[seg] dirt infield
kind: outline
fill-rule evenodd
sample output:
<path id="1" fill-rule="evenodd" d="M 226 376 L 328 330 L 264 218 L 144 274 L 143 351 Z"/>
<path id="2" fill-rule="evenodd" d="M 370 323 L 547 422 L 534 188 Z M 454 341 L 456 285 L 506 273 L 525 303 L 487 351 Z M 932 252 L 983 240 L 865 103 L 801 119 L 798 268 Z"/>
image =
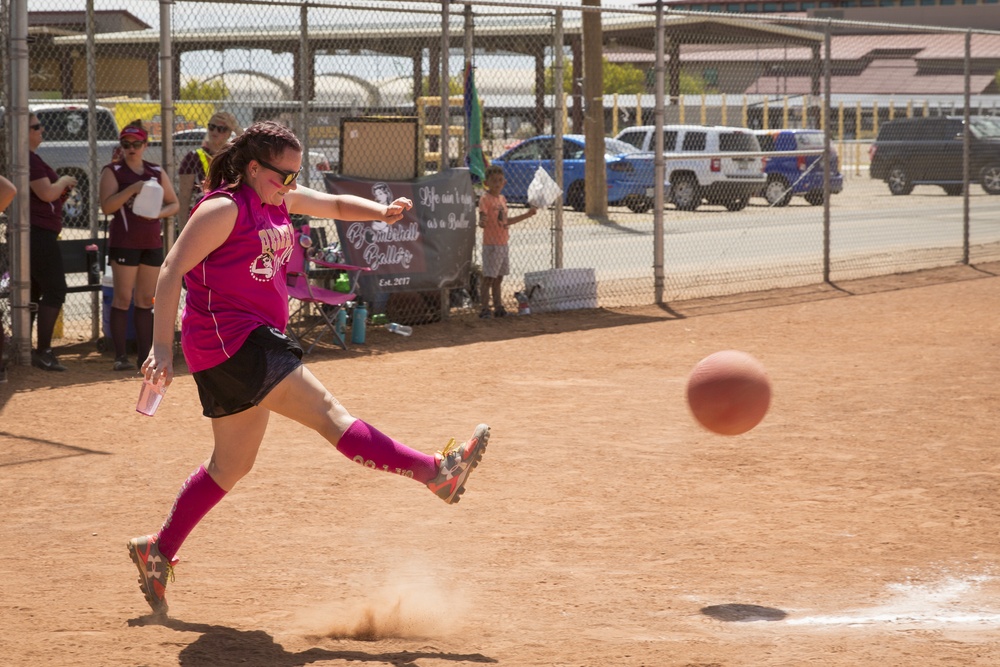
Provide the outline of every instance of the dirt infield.
<path id="1" fill-rule="evenodd" d="M 424 451 L 441 447 L 450 435 L 465 438 L 481 419 L 494 427 L 491 444 L 460 505 L 448 507 L 411 480 L 359 468 L 296 423 L 274 416 L 255 470 L 197 527 L 181 551 L 168 622 L 151 623 L 125 548 L 127 538 L 159 527 L 182 481 L 210 451 L 210 425 L 200 416 L 191 376 L 180 376 L 152 420 L 133 412 L 139 383 L 111 375 L 109 360 L 83 348 L 63 351 L 64 375 L 16 367 L 0 394 L 0 662 L 12 665 L 396 665 L 400 666 L 529 665 L 738 667 L 748 665 L 903 666 L 1000 664 L 1000 460 L 996 429 L 1000 390 L 1000 266 L 948 269 L 870 281 L 618 312 L 589 311 L 484 321 L 460 319 L 419 327 L 410 339 L 374 331 L 367 346 L 312 355 L 310 366 L 354 414 Z M 729 439 L 697 428 L 682 401 L 686 374 L 699 358 L 728 347 L 750 351 L 767 366 L 775 390 L 771 412 L 755 431 Z"/>

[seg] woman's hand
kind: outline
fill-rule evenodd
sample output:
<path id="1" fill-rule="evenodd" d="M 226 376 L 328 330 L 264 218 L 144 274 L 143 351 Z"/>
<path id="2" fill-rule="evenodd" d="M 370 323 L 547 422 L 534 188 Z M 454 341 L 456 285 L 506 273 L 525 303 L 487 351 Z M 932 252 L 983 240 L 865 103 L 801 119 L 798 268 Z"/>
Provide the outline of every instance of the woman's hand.
<path id="1" fill-rule="evenodd" d="M 142 363 L 141 368 L 144 375 L 145 379 L 155 384 L 162 378 L 165 386 L 169 386 L 172 381 L 174 373 L 173 366 L 173 343 L 165 344 L 154 341 L 147 359 Z"/>
<path id="2" fill-rule="evenodd" d="M 384 214 L 382 218 L 387 223 L 392 224 L 400 220 L 406 211 L 412 209 L 413 203 L 408 198 L 400 197 L 387 206 Z"/>

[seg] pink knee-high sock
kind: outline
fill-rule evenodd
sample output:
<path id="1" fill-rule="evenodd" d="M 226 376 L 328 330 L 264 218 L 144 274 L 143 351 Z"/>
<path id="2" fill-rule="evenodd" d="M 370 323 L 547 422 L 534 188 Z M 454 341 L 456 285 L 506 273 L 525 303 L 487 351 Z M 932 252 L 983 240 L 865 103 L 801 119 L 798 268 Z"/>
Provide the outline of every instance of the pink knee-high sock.
<path id="1" fill-rule="evenodd" d="M 341 453 L 358 463 L 370 468 L 379 469 L 409 477 L 426 484 L 436 476 L 438 467 L 434 456 L 417 451 L 387 436 L 368 424 L 358 419 L 343 434 L 336 446 Z"/>
<path id="2" fill-rule="evenodd" d="M 179 491 L 174 504 L 158 535 L 157 545 L 161 553 L 168 559 L 173 559 L 186 538 L 198 523 L 227 493 L 211 477 L 204 466 L 200 466 L 184 483 Z"/>

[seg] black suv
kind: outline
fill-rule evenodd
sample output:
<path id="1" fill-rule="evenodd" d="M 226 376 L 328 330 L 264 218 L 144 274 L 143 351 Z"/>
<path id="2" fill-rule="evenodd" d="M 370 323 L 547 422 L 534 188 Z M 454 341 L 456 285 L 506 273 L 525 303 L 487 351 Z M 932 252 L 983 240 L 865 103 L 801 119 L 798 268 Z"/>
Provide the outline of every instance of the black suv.
<path id="1" fill-rule="evenodd" d="M 885 181 L 893 195 L 908 195 L 917 184 L 940 185 L 948 195 L 961 195 L 963 179 L 963 118 L 950 116 L 908 118 L 890 121 L 881 126 L 876 140 L 870 149 L 870 177 Z M 1000 194 L 1000 119 L 988 116 L 970 117 L 970 183 L 980 183 L 985 192 L 992 195 Z"/>

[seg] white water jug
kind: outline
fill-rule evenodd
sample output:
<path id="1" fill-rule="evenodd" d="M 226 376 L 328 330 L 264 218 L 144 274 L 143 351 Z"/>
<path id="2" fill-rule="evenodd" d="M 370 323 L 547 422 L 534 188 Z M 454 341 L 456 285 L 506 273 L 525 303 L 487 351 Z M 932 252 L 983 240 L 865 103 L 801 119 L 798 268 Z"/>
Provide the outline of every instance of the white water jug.
<path id="1" fill-rule="evenodd" d="M 146 180 L 138 195 L 135 198 L 132 206 L 132 210 L 136 215 L 147 218 L 158 218 L 163 204 L 163 188 L 157 180 Z"/>

